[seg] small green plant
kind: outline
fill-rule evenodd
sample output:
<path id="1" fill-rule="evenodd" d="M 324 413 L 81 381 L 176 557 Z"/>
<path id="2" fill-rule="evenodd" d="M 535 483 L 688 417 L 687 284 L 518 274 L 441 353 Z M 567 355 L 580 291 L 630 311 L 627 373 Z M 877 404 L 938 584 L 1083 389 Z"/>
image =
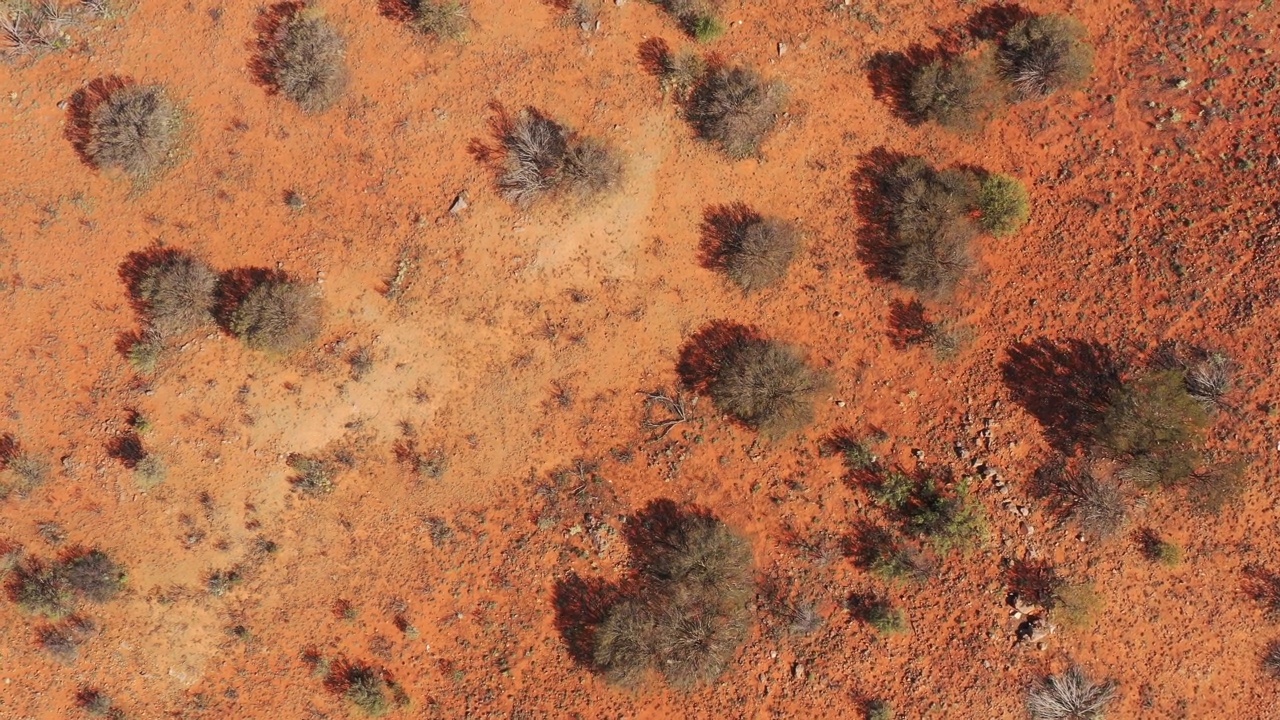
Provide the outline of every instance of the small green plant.
<path id="1" fill-rule="evenodd" d="M 424 34 L 445 40 L 460 41 L 464 39 L 471 24 L 469 12 L 466 5 L 458 0 L 417 0 L 412 22 L 415 29 Z"/>
<path id="2" fill-rule="evenodd" d="M 1030 215 L 1030 207 L 1029 196 L 1024 185 L 1016 179 L 1006 175 L 990 174 L 983 179 L 979 190 L 977 206 L 981 214 L 980 222 L 986 231 L 996 237 L 1006 237 L 1015 234 L 1025 225 Z"/>
<path id="3" fill-rule="evenodd" d="M 995 115 L 1003 98 L 998 89 L 993 59 L 988 53 L 974 57 L 937 60 L 919 68 L 910 79 L 907 95 L 909 109 L 918 118 L 935 122 L 950 129 L 969 131 L 980 129 Z"/>
<path id="4" fill-rule="evenodd" d="M 380 672 L 367 666 L 359 665 L 349 668 L 346 673 L 344 697 L 368 716 L 382 716 L 390 709 L 386 689 L 386 682 Z"/>
<path id="5" fill-rule="evenodd" d="M 905 632 L 909 626 L 905 615 L 901 609 L 895 607 L 886 600 L 880 600 L 872 603 L 866 610 L 866 621 L 879 633 L 883 635 L 893 635 Z"/>
<path id="6" fill-rule="evenodd" d="M 276 355 L 286 355 L 297 351 L 313 343 L 320 334 L 323 322 L 323 306 L 317 293 L 309 286 L 288 279 L 274 278 L 265 280 L 252 288 L 235 309 L 229 321 L 229 329 L 251 349 L 264 351 Z"/>
<path id="7" fill-rule="evenodd" d="M 1102 598 L 1091 583 L 1062 585 L 1055 591 L 1054 600 L 1053 617 L 1068 629 L 1084 631 L 1092 628 L 1104 603 Z"/>
<path id="8" fill-rule="evenodd" d="M 717 408 L 769 437 L 780 438 L 807 426 L 813 420 L 813 403 L 816 393 L 826 384 L 825 376 L 809 367 L 797 349 L 775 341 L 754 340 L 742 343 L 730 349 L 719 373 L 709 387 L 709 393 Z"/>
<path id="9" fill-rule="evenodd" d="M 894 720 L 895 716 L 891 706 L 887 701 L 879 700 L 874 700 L 867 703 L 866 710 L 866 720 Z"/>
<path id="10" fill-rule="evenodd" d="M 928 579 L 930 568 L 921 554 L 909 548 L 890 545 L 875 550 L 870 558 L 869 571 L 887 581 L 894 582 L 904 581 L 922 582 Z"/>
<path id="11" fill-rule="evenodd" d="M 162 458 L 152 453 L 138 460 L 134 468 L 134 478 L 141 489 L 148 490 L 162 484 L 167 476 L 167 467 Z"/>
<path id="12" fill-rule="evenodd" d="M 708 14 L 690 16 L 683 24 L 690 35 L 696 40 L 704 43 L 713 41 L 724 35 L 725 27 L 722 21 L 714 15 Z"/>
<path id="13" fill-rule="evenodd" d="M 1093 71 L 1093 49 L 1087 40 L 1087 33 L 1083 25 L 1072 17 L 1061 15 L 1044 15 L 1030 18 L 1019 23 L 1006 34 L 999 50 L 998 59 L 1002 73 L 1013 88 L 1015 97 L 1021 99 L 1046 96 L 1058 90 L 1073 88 L 1083 83 Z"/>
<path id="14" fill-rule="evenodd" d="M 303 10 L 293 15 L 281 25 L 265 59 L 270 71 L 271 80 L 282 95 L 297 104 L 307 113 L 318 113 L 329 109 L 344 92 L 347 80 L 345 41 L 335 28 L 319 14 L 309 10 Z"/>
<path id="15" fill-rule="evenodd" d="M 182 117 L 179 109 L 160 85 L 128 85 L 114 91 L 91 111 L 88 118 L 87 137 L 84 152 L 89 161 L 98 168 L 117 168 L 138 180 L 149 178 L 173 161 L 179 151 L 182 139 Z"/>
<path id="16" fill-rule="evenodd" d="M 55 2 L 43 2 L 39 4 L 25 0 L 12 0 L 0 3 L 0 37 L 5 42 L 0 51 L 0 57 L 11 60 L 37 57 L 45 53 L 63 50 L 70 46 L 72 39 L 66 32 L 79 20 L 74 10 L 64 8 Z"/>
<path id="17" fill-rule="evenodd" d="M 1124 384 L 1115 395 L 1096 435 L 1097 442 L 1110 453 L 1126 463 L 1125 476 L 1145 486 L 1168 486 L 1189 479 L 1202 461 L 1203 434 L 1209 420 L 1207 409 L 1186 390 L 1184 373 L 1177 369 L 1153 372 Z"/>
<path id="18" fill-rule="evenodd" d="M 148 329 L 129 346 L 125 354 L 128 362 L 136 372 L 144 374 L 153 374 L 157 368 L 160 359 L 165 351 L 165 342 L 159 333 Z"/>
<path id="19" fill-rule="evenodd" d="M 1183 555 L 1182 547 L 1174 543 L 1166 541 L 1161 541 L 1154 549 L 1154 555 L 1157 562 L 1168 567 L 1175 567 L 1181 564 Z"/>
<path id="20" fill-rule="evenodd" d="M 125 716 L 124 711 L 115 706 L 111 698 L 100 690 L 86 687 L 80 690 L 76 698 L 78 707 L 90 715 L 107 718 L 111 720 L 124 720 Z"/>
<path id="21" fill-rule="evenodd" d="M 686 103 L 686 116 L 701 138 L 714 143 L 731 159 L 738 160 L 758 156 L 761 144 L 774 129 L 786 106 L 786 87 L 775 81 L 766 81 L 753 69 L 742 67 L 714 67 L 705 72 Z"/>

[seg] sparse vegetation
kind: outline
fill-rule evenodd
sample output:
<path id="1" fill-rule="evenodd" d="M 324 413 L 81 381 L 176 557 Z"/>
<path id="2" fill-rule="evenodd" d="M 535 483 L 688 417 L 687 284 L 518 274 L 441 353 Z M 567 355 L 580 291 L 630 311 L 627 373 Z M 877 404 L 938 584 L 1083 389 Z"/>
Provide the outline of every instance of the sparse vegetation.
<path id="1" fill-rule="evenodd" d="M 1262 659 L 1262 667 L 1268 676 L 1276 680 L 1280 680 L 1280 641 L 1272 641 L 1265 650 Z"/>
<path id="2" fill-rule="evenodd" d="M 315 495 L 327 494 L 333 490 L 337 469 L 334 464 L 324 460 L 300 455 L 294 455 L 289 458 L 289 467 L 294 470 L 297 474 L 291 481 L 294 488 L 306 494 Z"/>
<path id="3" fill-rule="evenodd" d="M 1103 600 L 1091 583 L 1082 583 L 1078 584 L 1065 584 L 1055 590 L 1052 616 L 1068 629 L 1079 630 L 1087 630 L 1092 627 L 1103 604 Z"/>
<path id="4" fill-rule="evenodd" d="M 470 15 L 467 6 L 458 0 L 417 0 L 413 12 L 413 27 L 422 33 L 446 40 L 459 41 L 464 39 L 471 24 Z"/>
<path id="5" fill-rule="evenodd" d="M 181 145 L 182 120 L 180 110 L 160 85 L 127 85 L 113 91 L 90 112 L 87 121 L 87 136 L 84 148 L 85 157 L 97 168 L 118 168 L 138 180 L 150 178 L 174 159 Z"/>
<path id="6" fill-rule="evenodd" d="M 763 80 L 755 70 L 743 67 L 714 67 L 705 72 L 689 97 L 686 114 L 699 136 L 718 145 L 727 156 L 736 160 L 757 156 L 762 142 L 773 130 L 786 105 L 786 88 L 778 82 Z"/>
<path id="7" fill-rule="evenodd" d="M 12 595 L 16 603 L 26 612 L 51 618 L 58 618 L 70 613 L 72 597 L 69 586 L 57 567 L 48 566 L 34 559 L 29 560 L 14 570 L 15 576 Z"/>
<path id="8" fill-rule="evenodd" d="M 314 342 L 320 333 L 323 320 L 323 309 L 319 296 L 312 287 L 292 280 L 273 278 L 257 284 L 236 307 L 229 321 L 229 329 L 250 348 L 278 355 L 284 355 L 297 351 Z"/>
<path id="9" fill-rule="evenodd" d="M 129 345 L 125 353 L 126 359 L 130 365 L 137 373 L 148 374 L 154 373 L 165 350 L 165 342 L 160 333 L 152 329 L 148 328 Z"/>
<path id="10" fill-rule="evenodd" d="M 813 401 L 816 393 L 825 383 L 824 377 L 808 366 L 797 349 L 775 341 L 752 340 L 744 342 L 729 350 L 719 374 L 710 384 L 709 393 L 717 408 L 770 437 L 781 437 L 807 426 L 813 420 Z"/>
<path id="11" fill-rule="evenodd" d="M 134 476 L 139 487 L 145 490 L 150 489 L 164 482 L 167 476 L 167 467 L 162 458 L 154 454 L 149 453 L 138 460 L 134 468 Z"/>
<path id="12" fill-rule="evenodd" d="M 96 603 L 106 602 L 114 598 L 122 589 L 125 579 L 124 571 L 101 550 L 91 550 L 68 559 L 59 565 L 57 571 L 70 588 L 84 598 Z"/>
<path id="13" fill-rule="evenodd" d="M 0 499 L 14 491 L 20 496 L 25 496 L 47 481 L 51 473 L 51 465 L 47 459 L 30 451 L 18 450 L 8 458 L 0 457 L 0 484 Z"/>
<path id="14" fill-rule="evenodd" d="M 307 113 L 318 113 L 329 109 L 344 92 L 347 80 L 345 41 L 334 26 L 320 15 L 310 10 L 301 10 L 281 23 L 266 55 L 265 62 L 269 69 L 271 81 L 283 96 L 298 104 Z"/>
<path id="15" fill-rule="evenodd" d="M 1060 15 L 1044 15 L 1030 18 L 1015 25 L 1005 36 L 998 55 L 1001 72 L 1013 88 L 1015 97 L 1022 99 L 1045 96 L 1061 89 L 1070 89 L 1083 83 L 1091 74 L 1093 67 L 1093 48 L 1087 41 L 1087 33 L 1083 25 L 1071 17 Z"/>
<path id="16" fill-rule="evenodd" d="M 983 179 L 980 185 L 977 204 L 981 214 L 980 221 L 984 229 L 994 237 L 1006 237 L 1017 233 L 1026 223 L 1030 215 L 1030 200 L 1025 186 L 1015 178 L 1000 174 L 990 174 Z"/>
<path id="17" fill-rule="evenodd" d="M 910 79 L 907 96 L 910 110 L 918 118 L 935 122 L 950 129 L 971 131 L 981 128 L 994 116 L 1002 99 L 997 83 L 993 59 L 988 53 L 971 57 L 960 57 L 936 60 L 919 68 Z"/>
<path id="18" fill-rule="evenodd" d="M 209 265 L 192 255 L 177 251 L 162 254 L 158 259 L 143 270 L 132 290 L 136 300 L 141 306 L 150 325 L 158 334 L 165 336 L 186 331 L 211 321 L 215 290 L 218 280 L 217 275 Z"/>
<path id="19" fill-rule="evenodd" d="M 90 715 L 104 717 L 110 720 L 124 720 L 125 714 L 121 709 L 115 706 L 111 698 L 100 690 L 85 687 L 77 695 L 77 705 Z"/>
<path id="20" fill-rule="evenodd" d="M 1165 370 L 1150 373 L 1124 384 L 1115 395 L 1096 435 L 1098 443 L 1108 452 L 1126 463 L 1124 476 L 1146 486 L 1168 486 L 1187 480 L 1196 471 L 1202 460 L 1203 433 L 1208 424 L 1208 416 L 1204 406 L 1187 392 L 1184 374 L 1178 370 Z"/>
<path id="21" fill-rule="evenodd" d="M 1215 459 L 1211 458 L 1204 467 L 1199 468 L 1189 479 L 1187 487 L 1187 495 L 1193 507 L 1200 512 L 1217 515 L 1228 507 L 1238 503 L 1247 489 L 1245 472 L 1248 466 L 1242 458 Z"/>
<path id="22" fill-rule="evenodd" d="M 40 2 L 0 2 L 0 38 L 5 44 L 0 50 L 0 56 L 10 60 L 37 57 L 47 52 L 63 50 L 72 45 L 67 31 L 79 21 L 79 15 L 74 9 L 65 7 L 51 0 Z"/>
<path id="23" fill-rule="evenodd" d="M 663 92 L 670 93 L 678 100 L 682 102 L 688 99 L 690 93 L 699 83 L 707 71 L 707 63 L 699 54 L 687 50 L 678 54 L 664 53 L 661 58 L 660 81 Z"/>
<path id="24" fill-rule="evenodd" d="M 1106 707 L 1115 695 L 1116 683 L 1109 681 L 1094 683 L 1077 667 L 1072 667 L 1066 673 L 1048 677 L 1031 688 L 1027 700 L 1027 708 L 1033 720 L 1102 720 Z"/>
<path id="25" fill-rule="evenodd" d="M 880 700 L 874 700 L 867 703 L 866 710 L 866 720 L 894 720 L 895 716 L 891 707 L 888 702 Z"/>
<path id="26" fill-rule="evenodd" d="M 909 628 L 905 615 L 901 609 L 895 607 L 886 600 L 875 600 L 866 609 L 866 621 L 879 633 L 883 635 L 892 635 L 904 632 Z"/>
<path id="27" fill-rule="evenodd" d="M 375 669 L 364 665 L 356 665 L 347 668 L 343 680 L 346 686 L 343 694 L 346 699 L 365 714 L 371 716 L 380 716 L 386 714 L 390 707 L 387 692 L 387 684 L 382 673 Z"/>
<path id="28" fill-rule="evenodd" d="M 557 195 L 568 195 L 583 203 L 608 195 L 620 189 L 625 171 L 621 156 L 606 144 L 596 139 L 579 136 L 536 110 L 529 108 L 522 111 L 503 131 L 501 143 L 505 152 L 504 168 L 498 183 L 500 191 L 510 202 L 526 207 L 545 197 Z"/>
<path id="29" fill-rule="evenodd" d="M 593 648 L 594 663 L 610 682 L 635 685 L 651 669 L 657 669 L 672 687 L 685 688 L 720 677 L 746 636 L 749 626 L 748 604 L 752 595 L 750 546 L 716 519 L 700 515 L 688 515 L 654 539 L 653 553 L 641 571 L 643 584 L 634 597 L 615 603 L 596 632 Z"/>

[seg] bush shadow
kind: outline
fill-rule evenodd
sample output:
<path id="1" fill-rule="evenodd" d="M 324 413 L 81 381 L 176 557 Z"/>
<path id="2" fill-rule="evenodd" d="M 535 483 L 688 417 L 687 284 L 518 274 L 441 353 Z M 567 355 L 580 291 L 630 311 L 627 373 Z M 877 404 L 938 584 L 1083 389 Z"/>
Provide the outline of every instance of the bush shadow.
<path id="1" fill-rule="evenodd" d="M 970 35 L 980 40 L 996 42 L 1002 39 L 1005 34 L 1021 21 L 1031 18 L 1035 14 L 1021 5 L 996 2 L 985 6 L 977 11 L 966 24 L 965 29 Z"/>
<path id="2" fill-rule="evenodd" d="M 903 350 L 923 343 L 928 340 L 932 325 L 927 319 L 924 306 L 917 298 L 907 302 L 895 298 L 891 303 L 890 308 L 888 336 L 894 349 Z"/>
<path id="3" fill-rule="evenodd" d="M 278 88 L 275 79 L 275 70 L 270 59 L 274 49 L 280 41 L 283 29 L 300 12 L 306 7 L 305 3 L 294 0 L 289 0 L 260 8 L 254 23 L 254 35 L 248 46 L 252 54 L 248 66 L 253 79 L 271 94 L 277 94 Z"/>
<path id="4" fill-rule="evenodd" d="M 660 37 L 652 37 L 642 42 L 638 48 L 638 59 L 643 70 L 652 76 L 660 78 L 664 75 L 671 59 L 671 49 L 666 40 Z"/>
<path id="5" fill-rule="evenodd" d="M 744 203 L 738 202 L 729 204 L 713 206 L 706 209 L 701 227 L 701 237 L 698 257 L 700 265 L 705 269 L 722 270 L 729 255 L 737 250 L 744 232 L 750 225 L 761 222 L 764 218 Z"/>
<path id="6" fill-rule="evenodd" d="M 288 279 L 287 274 L 280 270 L 261 267 L 243 267 L 227 270 L 220 275 L 215 289 L 212 313 L 218 325 L 226 332 L 231 333 L 230 323 L 235 311 L 247 295 L 260 284 L 273 281 L 282 282 Z"/>
<path id="7" fill-rule="evenodd" d="M 606 618 L 609 611 L 624 595 L 621 586 L 598 577 L 584 578 L 571 571 L 568 576 L 557 581 L 553 591 L 553 601 L 555 609 L 555 625 L 571 658 L 582 667 L 594 668 L 594 646 L 596 629 Z"/>
<path id="8" fill-rule="evenodd" d="M 136 469 L 139 463 L 146 458 L 148 454 L 143 445 L 140 437 L 132 432 L 112 438 L 107 445 L 107 452 L 110 457 L 120 461 L 128 470 Z"/>
<path id="9" fill-rule="evenodd" d="M 377 0 L 378 13 L 385 18 L 396 22 L 405 23 L 411 22 L 414 18 L 419 0 Z"/>
<path id="10" fill-rule="evenodd" d="M 131 78 L 113 75 L 98 78 L 91 81 L 84 87 L 73 93 L 67 102 L 67 120 L 64 127 L 64 136 L 71 144 L 81 161 L 89 167 L 98 168 L 88 152 L 92 128 L 91 118 L 95 110 L 116 92 L 135 83 Z"/>
<path id="11" fill-rule="evenodd" d="M 747 344 L 761 339 L 759 333 L 753 328 L 727 320 L 717 320 L 709 324 L 686 341 L 681 349 L 677 365 L 677 372 L 683 385 L 689 390 L 696 393 L 704 393 L 720 374 L 724 363 L 733 351 Z"/>
<path id="12" fill-rule="evenodd" d="M 1000 366 L 1004 382 L 1014 401 L 1036 418 L 1043 428 L 1047 441 L 1058 451 L 1069 454 L 1089 439 L 1104 416 L 1113 394 L 1120 386 L 1119 366 L 1110 348 L 1098 342 L 1070 338 L 1058 341 L 1043 337 L 1011 346 Z"/>
<path id="13" fill-rule="evenodd" d="M 864 223 L 858 237 L 857 255 L 872 280 L 898 282 L 901 262 L 901 250 L 893 235 L 893 211 L 891 179 L 893 170 L 910 156 L 879 147 L 862 156 L 852 179 L 854 206 Z"/>

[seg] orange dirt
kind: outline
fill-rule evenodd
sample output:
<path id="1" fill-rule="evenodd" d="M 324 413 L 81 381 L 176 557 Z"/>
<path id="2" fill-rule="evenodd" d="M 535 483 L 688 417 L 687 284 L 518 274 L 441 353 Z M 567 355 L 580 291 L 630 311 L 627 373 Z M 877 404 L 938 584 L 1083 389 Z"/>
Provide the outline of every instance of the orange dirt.
<path id="1" fill-rule="evenodd" d="M 709 49 L 788 83 L 792 107 L 758 161 L 731 163 L 696 138 L 640 60 L 646 39 L 691 44 L 652 3 L 602 4 L 599 32 L 587 34 L 538 0 L 472 0 L 475 26 L 466 45 L 425 43 L 369 0 L 327 0 L 322 8 L 349 39 L 349 93 L 329 113 L 308 117 L 255 81 L 253 3 L 135 2 L 117 16 L 73 31 L 77 45 L 29 64 L 0 66 L 0 151 L 10 159 L 0 179 L 0 312 L 6 320 L 0 430 L 55 461 L 55 477 L 27 497 L 0 502 L 0 543 L 48 559 L 75 545 L 102 547 L 129 569 L 125 595 L 82 611 L 100 627 L 71 664 L 52 659 L 34 640 L 42 621 L 0 604 L 0 718 L 72 718 L 81 688 L 99 687 L 133 718 L 340 718 L 349 710 L 304 660 L 307 652 L 385 667 L 413 700 L 401 717 L 483 718 L 856 717 L 863 698 L 887 698 L 903 718 L 1019 718 L 1028 684 L 1073 662 L 1121 683 L 1114 718 L 1275 718 L 1280 686 L 1259 670 L 1264 644 L 1280 636 L 1245 590 L 1248 566 L 1277 569 L 1276 428 L 1280 142 L 1275 104 L 1278 9 L 1267 0 L 1225 3 L 1213 14 L 1198 0 L 1034 3 L 1032 11 L 1070 11 L 1088 26 L 1099 55 L 1086 90 L 1013 106 L 979 136 L 905 124 L 871 85 L 866 67 L 874 54 L 964 40 L 976 2 L 727 0 L 728 32 Z M 1044 429 L 1018 400 L 1039 388 L 1008 384 L 1001 367 L 1020 343 L 1098 340 L 1127 362 L 1141 363 L 1161 339 L 1180 339 L 1223 350 L 1240 363 L 1241 388 L 1214 430 L 1213 447 L 1250 453 L 1250 492 L 1220 518 L 1195 515 L 1174 495 L 1154 495 L 1117 540 L 1085 543 L 1027 492 L 1031 473 L 1052 454 Z M 691 692 L 614 690 L 571 658 L 557 625 L 556 584 L 570 577 L 617 579 L 627 570 L 622 518 L 660 497 L 706 506 L 752 539 L 757 566 L 820 604 L 828 621 L 810 636 L 776 635 L 762 621 L 722 682 Z M 1026 181 L 1034 202 L 1031 224 L 1014 238 L 982 241 L 980 277 L 930 314 L 962 320 L 976 335 L 954 362 L 890 341 L 890 305 L 911 295 L 869 275 L 860 255 L 855 180 L 876 148 L 1007 173 Z M 197 252 L 219 269 L 277 266 L 320 285 L 330 314 L 319 349 L 285 361 L 269 360 L 214 329 L 191 336 L 149 377 L 134 373 L 117 347 L 138 325 L 118 271 L 127 254 L 159 242 Z M 795 539 L 844 538 L 873 511 L 820 442 L 842 428 L 888 433 L 876 450 L 891 461 L 969 468 L 952 451 L 957 440 L 998 469 L 1013 491 L 976 483 L 992 536 L 978 552 L 950 557 L 922 587 L 888 587 L 837 552 L 826 558 L 799 550 Z M 769 445 L 698 401 L 695 420 L 653 443 L 641 427 L 644 391 L 674 387 L 681 345 L 713 320 L 733 320 L 802 347 L 835 379 L 809 432 Z M 495 194 L 492 173 L 468 148 L 490 142 L 495 103 L 510 112 L 531 104 L 622 149 L 630 159 L 626 191 L 581 213 L 548 206 L 520 213 Z M 84 165 L 66 137 L 68 99 L 92 80 L 113 76 L 163 83 L 186 105 L 192 136 L 186 160 L 144 192 Z M 802 225 L 807 247 L 782 285 L 746 299 L 698 262 L 699 227 L 706 208 L 739 201 Z M 1072 580 L 1092 580 L 1106 601 L 1093 630 L 1056 632 L 1043 650 L 1013 646 L 1004 561 L 1049 558 Z M 147 492 L 108 450 L 135 410 L 151 420 L 142 442 L 168 464 L 166 482 Z M 882 640 L 842 609 L 848 594 L 884 588 L 907 613 L 912 632 Z M 323 498 L 292 491 L 287 456 L 343 451 L 355 462 Z M 1186 548 L 1183 565 L 1171 569 L 1144 561 L 1131 530 L 1151 526 Z M 447 456 L 441 479 L 420 478 L 396 450 Z M 244 579 L 220 597 L 206 591 L 208 574 L 237 567 Z M 400 301 L 381 294 L 402 256 L 412 267 Z M 374 367 L 361 381 L 349 379 L 348 355 L 372 347 Z M 554 474 L 579 459 L 597 464 L 600 481 Z M 60 546 L 41 538 L 37 526 L 53 520 L 67 533 Z M 1030 508 L 1030 536 L 1003 501 Z M 456 218 L 446 211 L 464 189 L 472 205 Z M 289 190 L 306 198 L 301 211 L 284 204 Z"/>

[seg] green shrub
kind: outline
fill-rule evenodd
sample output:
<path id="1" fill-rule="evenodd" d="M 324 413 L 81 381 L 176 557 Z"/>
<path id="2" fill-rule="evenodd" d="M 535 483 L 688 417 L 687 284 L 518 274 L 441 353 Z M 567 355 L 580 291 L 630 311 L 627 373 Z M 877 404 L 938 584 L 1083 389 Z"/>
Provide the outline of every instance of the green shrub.
<path id="1" fill-rule="evenodd" d="M 718 38 L 724 33 L 725 27 L 717 16 L 716 11 L 719 4 L 718 0 L 650 0 L 661 7 L 674 18 L 688 35 L 701 42 L 708 42 Z"/>
<path id="2" fill-rule="evenodd" d="M 683 24 L 688 33 L 699 42 L 710 42 L 717 39 L 725 33 L 725 26 L 716 16 L 708 14 L 690 16 Z"/>
<path id="3" fill-rule="evenodd" d="M 714 67 L 706 72 L 691 94 L 686 107 L 686 116 L 701 138 L 717 144 L 728 157 L 737 160 L 757 156 L 762 142 L 773 130 L 786 105 L 786 88 L 778 82 L 764 80 L 752 69 L 741 67 Z"/>
<path id="4" fill-rule="evenodd" d="M 386 682 L 381 672 L 368 666 L 356 665 L 346 669 L 344 697 L 365 714 L 371 716 L 381 716 L 386 714 L 391 706 L 388 699 Z"/>
<path id="5" fill-rule="evenodd" d="M 1171 485 L 1189 479 L 1202 461 L 1203 434 L 1209 420 L 1206 408 L 1187 391 L 1184 375 L 1179 369 L 1153 372 L 1124 384 L 1115 395 L 1096 435 L 1097 442 L 1106 450 L 1126 463 L 1126 476 L 1144 485 Z"/>
<path id="6" fill-rule="evenodd" d="M 152 329 L 148 328 L 130 344 L 125 352 L 126 360 L 136 372 L 144 374 L 154 373 L 166 348 L 164 340 L 160 333 Z"/>
<path id="7" fill-rule="evenodd" d="M 980 187 L 977 204 L 981 214 L 980 222 L 986 231 L 996 237 L 1006 237 L 1016 233 L 1026 224 L 1030 214 L 1029 196 L 1024 185 L 1014 178 L 999 174 L 991 174 L 984 178 Z"/>
<path id="8" fill-rule="evenodd" d="M 922 537 L 940 554 L 956 549 L 967 550 L 981 542 L 986 536 L 987 530 L 985 517 L 980 504 L 969 496 L 967 484 L 962 481 L 950 490 L 944 490 L 935 478 L 929 477 L 914 479 L 899 471 L 889 471 L 871 491 L 873 502 L 898 516 L 906 533 Z"/>
<path id="9" fill-rule="evenodd" d="M 471 23 L 468 7 L 458 0 L 418 0 L 413 12 L 413 25 L 419 32 L 442 39 L 457 41 L 464 40 Z"/>
<path id="10" fill-rule="evenodd" d="M 234 310 L 229 323 L 230 330 L 250 348 L 280 355 L 289 354 L 313 343 L 320 334 L 323 320 L 323 309 L 319 296 L 310 286 L 284 279 L 268 279 L 253 287 Z"/>
<path id="11" fill-rule="evenodd" d="M 1068 507 L 1071 515 L 1079 524 L 1081 529 L 1100 538 L 1106 538 L 1115 534 L 1123 525 L 1128 514 L 1128 501 L 1118 483 L 1099 480 L 1090 470 L 1073 471 L 1062 469 L 1051 474 L 1050 481 L 1051 488 L 1057 496 L 1057 500 Z"/>
<path id="12" fill-rule="evenodd" d="M 729 350 L 719 373 L 709 386 L 709 394 L 718 409 L 733 416 L 745 424 L 770 437 L 779 438 L 807 426 L 813 419 L 813 404 L 815 395 L 825 384 L 825 378 L 808 366 L 798 350 L 776 341 L 753 340 L 742 343 Z"/>
<path id="13" fill-rule="evenodd" d="M 307 113 L 319 113 L 330 108 L 345 90 L 347 79 L 345 42 L 336 29 L 320 15 L 303 9 L 282 24 L 266 57 L 272 82 L 283 96 L 296 103 Z"/>
<path id="14" fill-rule="evenodd" d="M 886 701 L 876 700 L 868 703 L 866 707 L 866 720 L 894 720 L 895 716 L 891 706 Z"/>
<path id="15" fill-rule="evenodd" d="M 976 130 L 985 125 L 995 114 L 1002 99 L 996 83 L 994 64 L 990 55 L 984 54 L 974 57 L 937 60 L 918 68 L 910 79 L 907 93 L 908 107 L 913 114 L 921 119 L 932 121 L 954 130 Z"/>
<path id="16" fill-rule="evenodd" d="M 90 112 L 87 123 L 87 137 L 83 152 L 90 162 L 98 168 L 117 168 L 139 180 L 152 176 L 172 161 L 179 151 L 182 138 L 182 120 L 180 110 L 160 85 L 128 85 L 114 91 Z"/>
<path id="17" fill-rule="evenodd" d="M 1046 96 L 1060 89 L 1068 89 L 1082 84 L 1091 74 L 1093 67 L 1093 48 L 1087 41 L 1087 33 L 1083 25 L 1071 17 L 1060 15 L 1045 15 L 1030 18 L 1019 23 L 1007 33 L 999 50 L 999 62 L 1002 73 L 1013 87 L 1015 96 L 1022 98 Z"/>

